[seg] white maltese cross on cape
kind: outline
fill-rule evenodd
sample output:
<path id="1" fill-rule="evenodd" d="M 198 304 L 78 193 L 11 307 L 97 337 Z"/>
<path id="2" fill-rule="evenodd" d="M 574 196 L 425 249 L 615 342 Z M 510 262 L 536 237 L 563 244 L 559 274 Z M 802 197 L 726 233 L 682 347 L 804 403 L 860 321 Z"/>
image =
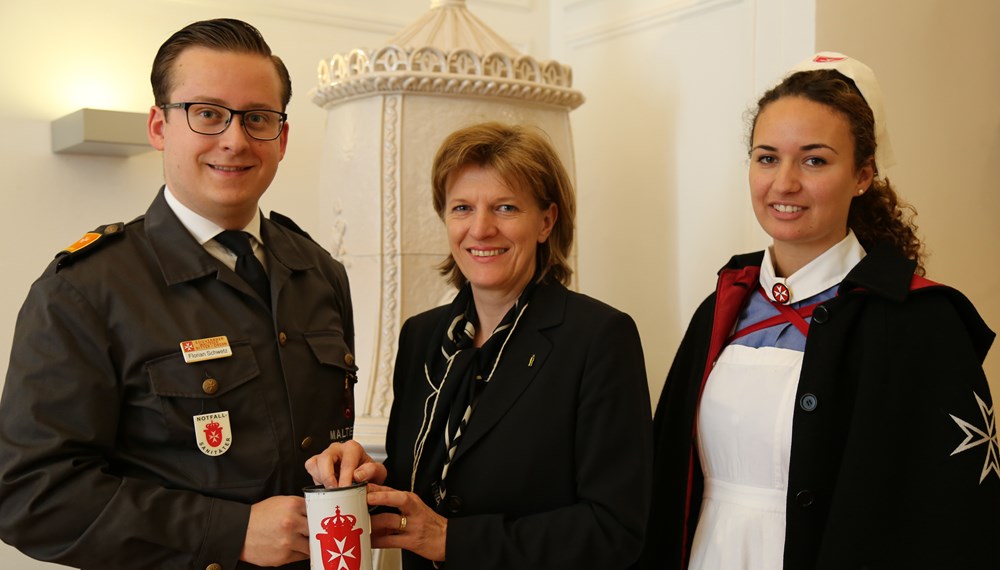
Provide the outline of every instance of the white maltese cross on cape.
<path id="1" fill-rule="evenodd" d="M 949 413 L 949 415 L 967 436 L 951 454 L 952 455 L 964 452 L 985 443 L 987 447 L 985 460 L 980 479 L 980 485 L 991 472 L 1000 477 L 1000 444 L 995 426 L 994 408 L 988 408 L 981 398 L 974 392 L 975 398 L 982 414 L 983 428 L 978 427 Z"/>

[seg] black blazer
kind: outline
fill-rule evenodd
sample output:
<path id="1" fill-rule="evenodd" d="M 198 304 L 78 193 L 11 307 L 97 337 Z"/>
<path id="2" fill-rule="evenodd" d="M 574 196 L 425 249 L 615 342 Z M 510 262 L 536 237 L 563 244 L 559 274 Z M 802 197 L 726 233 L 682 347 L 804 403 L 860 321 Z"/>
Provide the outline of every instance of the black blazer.
<path id="1" fill-rule="evenodd" d="M 445 565 L 449 570 L 627 568 L 638 558 L 644 534 L 651 486 L 651 412 L 642 350 L 636 326 L 627 314 L 557 284 L 542 284 L 537 288 L 520 323 L 512 335 L 488 388 L 484 390 L 449 469 L 448 496 L 437 511 L 449 518 Z M 424 420 L 424 403 L 433 391 L 423 368 L 440 349 L 449 313 L 447 305 L 419 314 L 403 324 L 395 368 L 394 399 L 387 435 L 387 484 L 400 490 L 413 490 L 431 505 L 430 484 L 440 476 L 441 465 L 420 464 L 411 489 L 415 438 Z M 404 551 L 404 568 L 431 568 L 430 562 Z"/>

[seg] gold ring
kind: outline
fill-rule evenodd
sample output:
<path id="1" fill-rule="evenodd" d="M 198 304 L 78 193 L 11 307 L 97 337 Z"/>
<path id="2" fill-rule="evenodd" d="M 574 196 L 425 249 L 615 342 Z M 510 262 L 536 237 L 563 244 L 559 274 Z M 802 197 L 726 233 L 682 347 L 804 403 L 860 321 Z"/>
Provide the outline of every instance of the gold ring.
<path id="1" fill-rule="evenodd" d="M 400 520 L 397 532 L 401 533 L 406 530 L 407 524 L 407 520 L 406 516 L 401 514 L 400 516 Z"/>

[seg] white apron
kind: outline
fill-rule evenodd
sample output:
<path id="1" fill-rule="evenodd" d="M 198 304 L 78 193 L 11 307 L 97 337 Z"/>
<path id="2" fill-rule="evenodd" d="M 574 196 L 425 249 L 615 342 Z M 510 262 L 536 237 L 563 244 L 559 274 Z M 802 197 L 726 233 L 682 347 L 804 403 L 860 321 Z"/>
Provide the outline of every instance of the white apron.
<path id="1" fill-rule="evenodd" d="M 740 345 L 728 345 L 722 352 L 708 379 L 702 399 L 698 418 L 699 450 L 704 476 L 705 488 L 699 521 L 694 538 L 690 566 L 690 570 L 773 570 L 782 568 L 785 527 L 786 497 L 793 411 L 803 352 L 773 347 L 753 348 Z"/>

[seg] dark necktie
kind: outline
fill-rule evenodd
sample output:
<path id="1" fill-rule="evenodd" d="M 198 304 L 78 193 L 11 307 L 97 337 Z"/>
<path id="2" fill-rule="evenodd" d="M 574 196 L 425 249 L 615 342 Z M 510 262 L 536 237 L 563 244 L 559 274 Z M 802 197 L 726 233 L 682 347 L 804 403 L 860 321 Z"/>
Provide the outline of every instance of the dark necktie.
<path id="1" fill-rule="evenodd" d="M 232 230 L 227 230 L 216 235 L 214 239 L 223 245 L 237 256 L 235 272 L 248 283 L 267 304 L 271 303 L 269 280 L 263 266 L 254 254 L 249 234 L 245 232 Z"/>

